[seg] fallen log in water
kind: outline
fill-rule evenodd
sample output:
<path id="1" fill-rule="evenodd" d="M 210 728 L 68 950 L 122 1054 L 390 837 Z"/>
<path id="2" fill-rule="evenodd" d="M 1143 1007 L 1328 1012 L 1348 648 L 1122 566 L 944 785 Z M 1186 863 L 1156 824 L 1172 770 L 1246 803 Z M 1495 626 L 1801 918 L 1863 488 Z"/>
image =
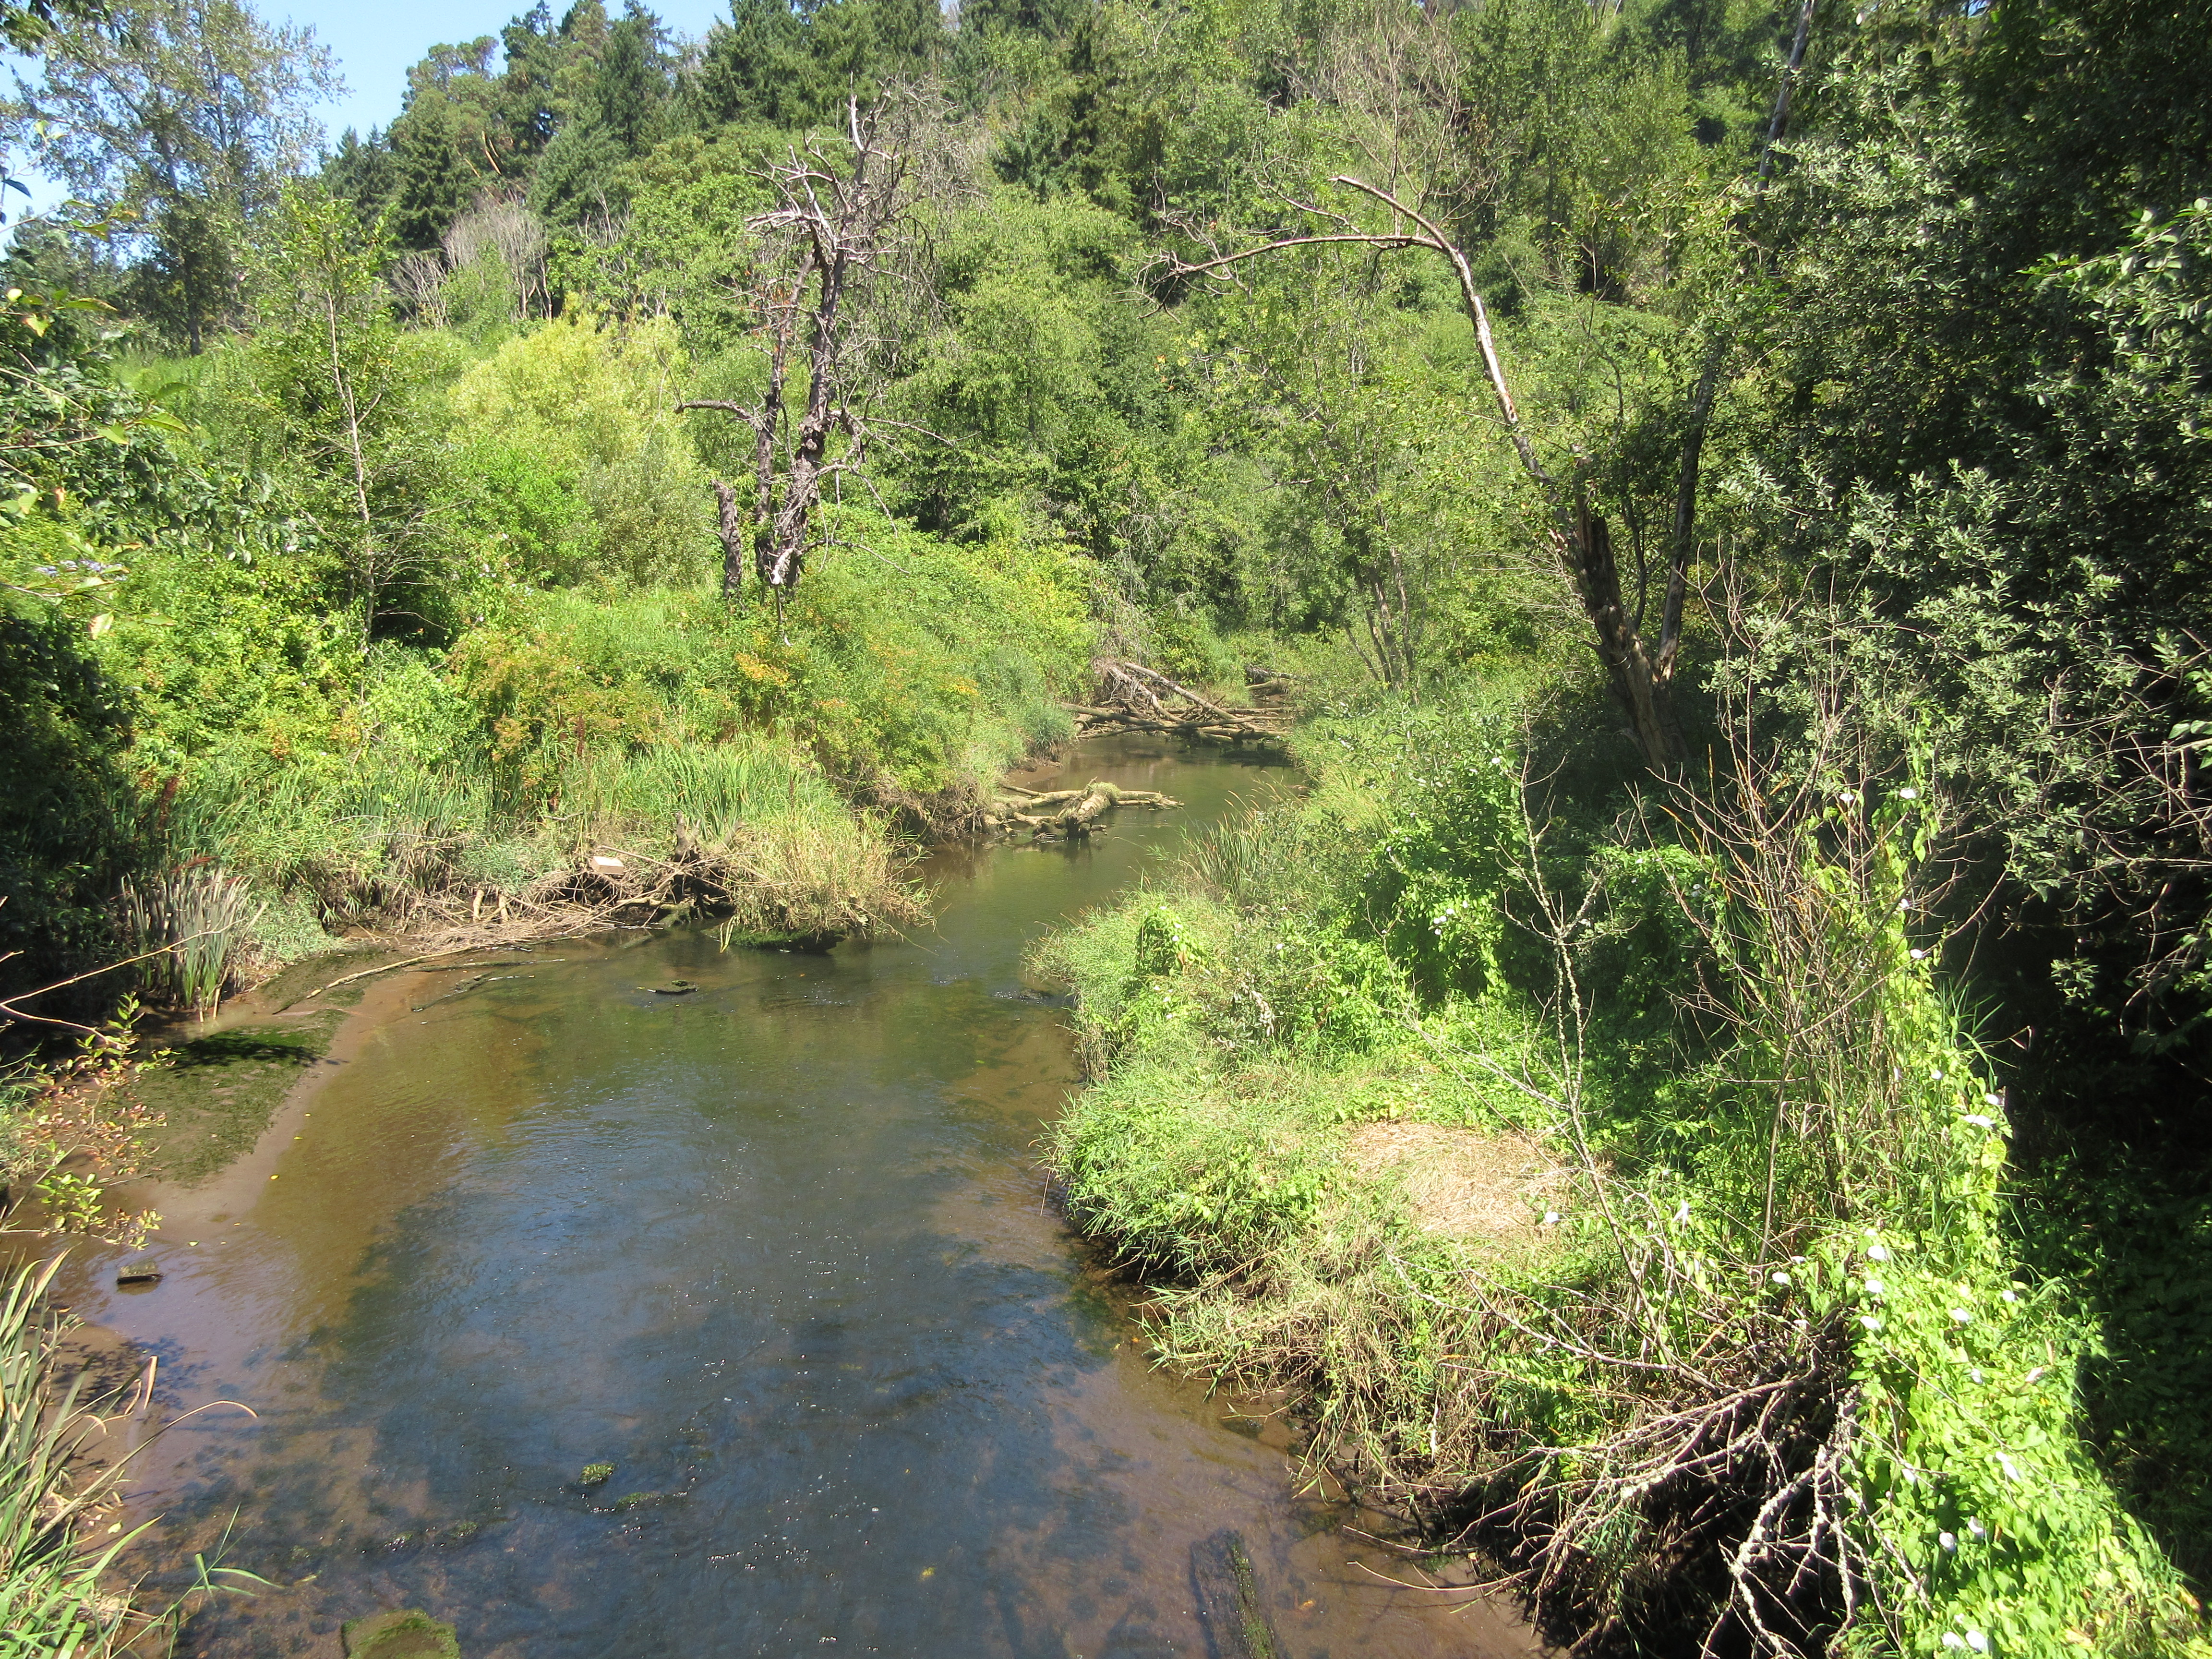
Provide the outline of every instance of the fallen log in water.
<path id="1" fill-rule="evenodd" d="M 1110 784 L 1095 781 L 1081 788 L 1038 793 L 1009 784 L 1000 786 L 1012 797 L 997 799 L 982 817 L 985 829 L 1000 832 L 1026 829 L 1042 838 L 1080 837 L 1091 835 L 1097 822 L 1109 811 L 1123 805 L 1162 809 L 1178 807 L 1182 803 L 1157 792 L 1123 791 Z"/>
<path id="2" fill-rule="evenodd" d="M 1212 1651 L 1224 1659 L 1283 1659 L 1284 1649 L 1272 1625 L 1243 1536 L 1233 1530 L 1223 1530 L 1190 1547 L 1192 1583 Z"/>
<path id="3" fill-rule="evenodd" d="M 1075 717 L 1079 737 L 1121 732 L 1155 732 L 1233 743 L 1258 742 L 1278 745 L 1283 744 L 1292 715 L 1281 707 L 1233 711 L 1142 665 L 1100 658 L 1092 665 L 1099 701 L 1066 706 Z"/>

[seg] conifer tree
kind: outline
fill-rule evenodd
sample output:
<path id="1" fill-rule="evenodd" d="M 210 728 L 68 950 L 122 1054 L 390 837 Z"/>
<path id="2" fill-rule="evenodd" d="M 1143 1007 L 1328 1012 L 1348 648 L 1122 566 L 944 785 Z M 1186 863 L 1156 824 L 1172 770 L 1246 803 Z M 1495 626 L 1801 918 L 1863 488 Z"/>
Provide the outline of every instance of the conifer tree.
<path id="1" fill-rule="evenodd" d="M 667 77 L 660 51 L 661 26 L 653 14 L 633 2 L 623 17 L 609 29 L 606 50 L 594 82 L 590 116 L 629 155 L 643 154 L 661 134 L 668 92 Z"/>
<path id="2" fill-rule="evenodd" d="M 419 250 L 435 248 L 465 204 L 471 180 L 457 149 L 452 110 L 441 97 L 422 97 L 414 101 L 392 131 L 392 146 L 395 155 L 395 197 L 392 223 L 393 234 L 403 249 Z"/>

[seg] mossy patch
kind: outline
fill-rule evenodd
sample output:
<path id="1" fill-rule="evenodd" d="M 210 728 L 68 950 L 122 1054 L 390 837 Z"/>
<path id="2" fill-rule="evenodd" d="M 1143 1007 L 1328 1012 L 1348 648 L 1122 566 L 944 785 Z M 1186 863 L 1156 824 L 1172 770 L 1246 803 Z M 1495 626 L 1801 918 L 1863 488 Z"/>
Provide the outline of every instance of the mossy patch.
<path id="1" fill-rule="evenodd" d="M 605 1483 L 611 1476 L 615 1466 L 611 1462 L 592 1462 L 584 1467 L 579 1476 L 579 1485 L 586 1488 L 592 1488 Z"/>
<path id="2" fill-rule="evenodd" d="M 165 1121 L 144 1136 L 152 1171 L 168 1180 L 191 1183 L 211 1175 L 252 1148 L 292 1086 L 326 1053 L 344 1012 L 334 1009 L 300 1023 L 240 1026 L 173 1044 L 169 1063 L 143 1073 L 134 1088 L 138 1097 Z"/>
<path id="3" fill-rule="evenodd" d="M 342 1629 L 342 1647 L 349 1659 L 461 1659 L 454 1626 L 434 1620 L 418 1608 L 383 1612 L 347 1623 Z"/>

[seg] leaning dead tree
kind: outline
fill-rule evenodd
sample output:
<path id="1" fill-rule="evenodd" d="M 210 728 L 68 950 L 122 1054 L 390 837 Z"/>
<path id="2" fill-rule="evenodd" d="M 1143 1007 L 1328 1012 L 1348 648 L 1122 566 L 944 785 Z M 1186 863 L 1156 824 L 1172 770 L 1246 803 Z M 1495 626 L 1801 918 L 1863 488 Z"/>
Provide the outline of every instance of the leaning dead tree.
<path id="1" fill-rule="evenodd" d="M 1540 490 L 1550 512 L 1552 540 L 1595 631 L 1597 653 L 1645 759 L 1655 769 L 1671 770 L 1680 764 L 1686 751 L 1671 699 L 1686 581 L 1671 574 L 1664 592 L 1658 640 L 1650 645 L 1624 597 L 1607 524 L 1589 502 L 1589 458 L 1577 455 L 1567 476 L 1557 475 L 1538 453 L 1506 379 L 1485 304 L 1466 255 L 1435 222 L 1387 190 L 1344 173 L 1329 182 L 1371 198 L 1389 210 L 1393 222 L 1388 230 L 1368 230 L 1342 212 L 1294 199 L 1287 204 L 1312 220 L 1340 228 L 1276 239 L 1257 246 L 1199 262 L 1175 261 L 1176 276 L 1202 276 L 1291 247 L 1350 244 L 1380 249 L 1419 249 L 1437 253 L 1450 265 L 1477 341 L 1489 387 L 1522 471 Z"/>
<path id="2" fill-rule="evenodd" d="M 1726 334 L 1716 336 L 1691 401 L 1656 638 L 1647 638 L 1644 599 L 1640 591 L 1632 608 L 1626 599 L 1608 524 L 1590 503 L 1589 477 L 1595 458 L 1577 453 L 1563 476 L 1545 464 L 1526 428 L 1498 355 L 1486 309 L 1465 255 L 1434 221 L 1391 191 L 1347 173 L 1329 182 L 1371 198 L 1389 210 L 1392 222 L 1387 230 L 1367 229 L 1344 213 L 1287 197 L 1285 204 L 1334 229 L 1273 239 L 1260 246 L 1202 261 L 1173 260 L 1174 275 L 1199 276 L 1293 246 L 1349 244 L 1382 250 L 1419 249 L 1437 253 L 1450 265 L 1479 346 L 1488 386 L 1521 470 L 1543 498 L 1551 520 L 1550 538 L 1595 634 L 1595 650 L 1647 765 L 1670 774 L 1687 757 L 1673 700 L 1688 578 L 1696 545 L 1697 505 L 1702 450 L 1728 347 Z M 1802 70 L 1817 0 L 1802 0 L 1793 42 L 1782 68 L 1778 91 L 1750 192 L 1753 202 L 1763 197 L 1771 176 L 1773 152 L 1785 132 L 1794 87 Z"/>
<path id="3" fill-rule="evenodd" d="M 811 523 L 826 486 L 860 468 L 871 434 L 860 404 L 859 380 L 869 343 L 855 324 L 868 287 L 886 253 L 891 229 L 901 211 L 907 158 L 881 130 L 879 106 L 863 111 L 856 100 L 848 102 L 847 155 L 834 156 L 815 139 L 767 173 L 779 204 L 748 222 L 758 242 L 751 340 L 766 360 L 766 380 L 757 402 L 698 398 L 678 403 L 678 410 L 707 410 L 733 415 L 750 428 L 754 439 L 754 475 L 748 492 L 716 479 L 725 596 L 741 592 L 747 563 L 774 599 L 780 629 L 784 602 L 803 577 L 807 558 L 819 544 Z"/>

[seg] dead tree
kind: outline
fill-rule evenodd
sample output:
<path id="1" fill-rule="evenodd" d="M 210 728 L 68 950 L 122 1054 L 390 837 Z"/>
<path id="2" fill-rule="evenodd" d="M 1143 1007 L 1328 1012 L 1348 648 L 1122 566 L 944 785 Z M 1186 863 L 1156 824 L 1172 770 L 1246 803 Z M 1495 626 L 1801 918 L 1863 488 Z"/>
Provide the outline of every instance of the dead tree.
<path id="1" fill-rule="evenodd" d="M 726 482 L 716 480 L 725 596 L 739 593 L 747 562 L 774 600 L 780 630 L 785 599 L 797 586 L 815 545 L 810 524 L 827 483 L 861 465 L 870 433 L 859 404 L 859 372 L 867 351 L 854 321 L 902 209 L 906 158 L 880 130 L 878 107 L 866 111 L 848 101 L 848 156 L 834 157 L 813 140 L 767 174 L 779 205 L 748 222 L 759 244 L 753 337 L 766 362 L 766 381 L 757 403 L 702 399 L 678 403 L 678 410 L 712 410 L 744 420 L 754 434 L 754 474 L 749 503 Z M 802 361 L 805 374 L 803 403 L 793 396 Z"/>
<path id="2" fill-rule="evenodd" d="M 1645 759 L 1656 770 L 1672 770 L 1681 763 L 1685 749 L 1672 706 L 1671 681 L 1685 584 L 1668 583 L 1658 650 L 1649 649 L 1624 599 L 1607 525 L 1589 507 L 1584 459 L 1565 480 L 1553 473 L 1535 451 L 1506 379 L 1485 305 L 1466 256 L 1432 220 L 1383 189 L 1349 175 L 1335 175 L 1330 182 L 1376 199 L 1391 211 L 1395 225 L 1387 232 L 1363 229 L 1346 215 L 1300 201 L 1290 204 L 1310 217 L 1341 226 L 1340 230 L 1279 238 L 1261 246 L 1200 262 L 1176 261 L 1176 275 L 1190 276 L 1216 271 L 1251 258 L 1296 246 L 1348 243 L 1381 249 L 1422 249 L 1441 255 L 1451 266 L 1480 349 L 1488 384 L 1521 469 L 1543 495 L 1553 519 L 1552 539 L 1595 634 L 1598 655 Z"/>
<path id="3" fill-rule="evenodd" d="M 1343 213 L 1286 198 L 1287 204 L 1337 230 L 1276 238 L 1259 246 L 1199 262 L 1174 261 L 1175 275 L 1200 276 L 1289 247 L 1346 243 L 1378 249 L 1423 249 L 1442 256 L 1452 269 L 1480 349 L 1489 387 L 1522 471 L 1542 495 L 1552 520 L 1551 538 L 1595 636 L 1595 650 L 1644 760 L 1655 771 L 1673 772 L 1686 757 L 1672 695 L 1694 543 L 1700 456 L 1725 353 L 1725 336 L 1720 337 L 1709 356 L 1691 403 L 1656 640 L 1646 643 L 1641 598 L 1632 610 L 1626 601 L 1607 523 L 1590 505 L 1588 481 L 1590 457 L 1577 455 L 1567 477 L 1556 475 L 1536 453 L 1505 377 L 1485 306 L 1466 256 L 1432 220 L 1389 191 L 1351 175 L 1335 175 L 1330 182 L 1378 201 L 1393 215 L 1390 230 L 1368 231 Z M 1773 149 L 1785 130 L 1794 83 L 1800 72 L 1817 0 L 1803 0 L 1752 190 L 1755 200 L 1766 189 Z"/>

